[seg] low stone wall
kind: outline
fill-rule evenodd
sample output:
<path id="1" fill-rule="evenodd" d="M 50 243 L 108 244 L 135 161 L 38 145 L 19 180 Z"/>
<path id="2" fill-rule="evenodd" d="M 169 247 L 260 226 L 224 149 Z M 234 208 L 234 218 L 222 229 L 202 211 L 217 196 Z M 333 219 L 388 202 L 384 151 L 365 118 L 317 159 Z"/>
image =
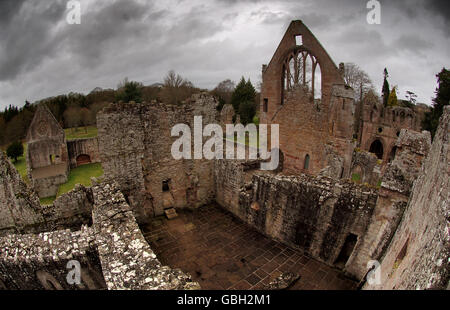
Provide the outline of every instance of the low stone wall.
<path id="1" fill-rule="evenodd" d="M 34 231 L 34 227 L 43 222 L 44 218 L 38 197 L 28 185 L 24 183 L 21 177 L 15 168 L 3 152 L 0 152 L 0 236 L 10 233 L 23 232 L 30 232 Z"/>
<path id="2" fill-rule="evenodd" d="M 81 155 L 88 155 L 90 159 L 90 163 L 97 163 L 101 162 L 100 158 L 99 149 L 98 138 L 78 139 L 67 141 L 67 145 L 69 158 L 70 168 L 72 169 L 78 167 L 77 158 Z"/>
<path id="3" fill-rule="evenodd" d="M 161 265 L 142 234 L 130 208 L 116 184 L 97 184 L 91 189 L 80 187 L 70 193 L 65 199 L 73 199 L 70 214 L 64 214 L 64 210 L 58 208 L 65 200 L 56 200 L 53 213 L 46 213 L 49 218 L 56 218 L 56 222 L 65 223 L 65 217 L 77 210 L 82 214 L 86 213 L 91 205 L 89 198 L 95 202 L 92 212 L 93 223 L 92 228 L 84 225 L 77 231 L 64 230 L 23 235 L 13 234 L 0 238 L 0 289 L 112 289 L 199 289 L 198 283 L 192 281 L 190 276 L 180 270 Z M 68 284 L 67 277 L 73 267 L 67 264 L 71 261 L 79 261 L 81 268 L 81 284 Z M 74 208 L 78 200 L 79 206 Z"/>
<path id="4" fill-rule="evenodd" d="M 83 185 L 77 184 L 73 190 L 59 197 L 50 205 L 46 206 L 42 206 L 43 212 L 47 225 L 47 230 L 56 230 L 70 228 L 73 230 L 78 230 L 83 225 L 90 225 L 92 221 L 93 197 L 91 188 L 87 188 Z"/>
<path id="5" fill-rule="evenodd" d="M 316 178 L 305 175 L 294 177 L 254 175 L 251 188 L 245 192 L 241 192 L 239 210 L 241 218 L 245 219 L 248 223 L 267 235 L 293 247 L 303 250 L 313 257 L 330 265 L 343 264 L 338 266 L 346 271 L 366 249 L 362 246 L 366 231 L 376 204 L 377 195 L 375 190 L 342 181 L 338 181 L 328 178 Z M 347 240 L 350 236 L 354 236 L 355 240 L 353 247 L 348 250 L 341 262 L 342 250 L 347 247 Z M 359 278 L 364 274 L 364 269 L 353 269 L 349 274 Z"/>
<path id="6" fill-rule="evenodd" d="M 96 241 L 107 287 L 111 290 L 120 289 L 149 289 L 153 290 L 160 289 L 166 290 L 171 289 L 199 289 L 198 283 L 192 282 L 191 277 L 180 270 L 161 265 L 142 234 L 130 208 L 124 198 L 117 185 L 113 184 L 93 186 L 95 205 L 93 216 L 93 223 L 96 234 Z"/>
<path id="7" fill-rule="evenodd" d="M 310 255 L 330 265 L 335 265 L 348 236 L 352 233 L 358 239 L 342 268 L 351 275 L 360 278 L 365 275 L 367 260 L 359 259 L 367 253 L 370 245 L 364 242 L 367 228 L 371 222 L 377 199 L 377 189 L 358 185 L 344 181 L 339 181 L 325 177 L 315 177 L 306 175 L 294 176 L 275 176 L 271 174 L 263 173 L 254 167 L 247 161 L 216 160 L 215 168 L 216 201 L 223 207 L 268 236 L 295 248 L 303 250 Z M 357 261 L 358 267 L 354 266 Z"/>
<path id="8" fill-rule="evenodd" d="M 68 174 L 66 175 L 60 175 L 52 176 L 44 178 L 36 179 L 32 179 L 33 187 L 37 194 L 42 198 L 56 196 L 60 185 L 66 183 L 68 180 Z"/>
<path id="9" fill-rule="evenodd" d="M 105 288 L 97 252 L 93 245 L 94 235 L 90 228 L 84 227 L 80 231 L 72 232 L 68 230 L 25 235 L 10 235 L 6 237 L 0 238 L 0 279 L 0 288 L 7 289 L 25 290 L 46 289 L 50 290 L 55 289 L 59 290 L 66 289 L 74 290 L 79 289 L 98 289 Z M 73 260 L 79 261 L 81 268 L 81 284 L 68 284 L 67 276 L 72 267 L 66 265 Z"/>

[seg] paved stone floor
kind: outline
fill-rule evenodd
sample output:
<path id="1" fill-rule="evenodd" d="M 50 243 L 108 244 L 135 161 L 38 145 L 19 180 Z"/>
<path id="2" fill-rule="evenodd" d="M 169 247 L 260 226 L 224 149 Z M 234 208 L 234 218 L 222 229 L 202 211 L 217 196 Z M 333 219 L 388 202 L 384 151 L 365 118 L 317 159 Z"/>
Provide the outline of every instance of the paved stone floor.
<path id="1" fill-rule="evenodd" d="M 262 289 L 273 279 L 277 277 L 283 272 L 292 271 L 300 275 L 300 279 L 289 288 L 294 290 L 307 289 L 319 289 L 324 290 L 335 289 L 352 289 L 356 288 L 356 283 L 343 277 L 340 272 L 301 253 L 266 237 L 236 218 L 230 213 L 217 206 L 213 205 L 190 211 L 178 211 L 179 217 L 168 221 L 165 217 L 157 218 L 150 224 L 142 228 L 145 237 L 160 260 L 162 264 L 175 268 L 179 268 L 191 274 L 194 280 L 199 282 L 203 289 L 211 290 L 234 289 Z"/>

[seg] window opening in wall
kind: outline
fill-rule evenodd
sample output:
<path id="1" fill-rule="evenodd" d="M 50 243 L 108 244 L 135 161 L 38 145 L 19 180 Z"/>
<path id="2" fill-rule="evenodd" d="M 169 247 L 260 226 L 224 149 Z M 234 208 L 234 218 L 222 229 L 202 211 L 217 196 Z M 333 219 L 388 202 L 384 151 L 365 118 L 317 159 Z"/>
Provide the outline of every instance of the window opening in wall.
<path id="1" fill-rule="evenodd" d="M 346 238 L 342 248 L 338 257 L 335 262 L 335 265 L 339 268 L 343 269 L 351 256 L 353 252 L 357 242 L 357 235 L 353 234 L 354 233 L 349 233 L 349 234 Z"/>
<path id="2" fill-rule="evenodd" d="M 307 170 L 309 169 L 310 160 L 310 156 L 308 153 L 305 157 L 304 164 L 304 169 Z"/>
<path id="3" fill-rule="evenodd" d="M 166 180 L 163 180 L 162 183 L 162 190 L 163 192 L 167 192 L 171 190 L 170 189 L 169 185 L 170 179 Z"/>
<path id="4" fill-rule="evenodd" d="M 267 112 L 268 110 L 268 98 L 264 98 L 263 103 L 263 112 Z"/>
<path id="5" fill-rule="evenodd" d="M 300 49 L 294 51 L 287 56 L 283 64 L 281 78 L 281 88 L 282 100 L 287 93 L 296 89 L 300 88 L 309 95 L 309 99 L 321 99 L 322 94 L 321 71 L 320 65 L 317 60 L 316 57 L 304 50 Z"/>
<path id="6" fill-rule="evenodd" d="M 298 35 L 296 36 L 295 37 L 296 41 L 296 45 L 299 46 L 303 45 L 302 35 Z"/>

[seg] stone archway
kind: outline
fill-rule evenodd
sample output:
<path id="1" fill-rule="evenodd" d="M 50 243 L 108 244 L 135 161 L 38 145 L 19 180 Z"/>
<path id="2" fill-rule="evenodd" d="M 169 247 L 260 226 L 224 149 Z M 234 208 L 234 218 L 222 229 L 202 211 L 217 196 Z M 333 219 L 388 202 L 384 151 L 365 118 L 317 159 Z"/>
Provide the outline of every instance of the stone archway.
<path id="1" fill-rule="evenodd" d="M 80 154 L 82 155 L 77 156 L 76 160 L 77 164 L 77 166 L 83 165 L 91 163 L 91 159 L 89 155 L 84 154 Z"/>
<path id="2" fill-rule="evenodd" d="M 379 139 L 375 139 L 370 146 L 369 151 L 369 152 L 374 154 L 376 155 L 378 159 L 383 159 L 384 152 L 382 143 Z"/>

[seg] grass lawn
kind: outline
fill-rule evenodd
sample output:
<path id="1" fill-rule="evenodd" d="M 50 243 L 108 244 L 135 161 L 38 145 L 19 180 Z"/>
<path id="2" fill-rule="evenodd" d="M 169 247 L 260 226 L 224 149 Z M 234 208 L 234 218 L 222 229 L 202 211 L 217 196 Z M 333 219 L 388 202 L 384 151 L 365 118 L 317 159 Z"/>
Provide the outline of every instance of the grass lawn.
<path id="1" fill-rule="evenodd" d="M 40 199 L 40 204 L 43 205 L 51 205 L 54 201 L 56 198 L 54 195 L 53 197 L 43 198 Z"/>
<path id="2" fill-rule="evenodd" d="M 353 182 L 358 183 L 361 181 L 361 177 L 360 174 L 356 173 L 353 173 L 352 176 L 352 178 L 351 178 Z"/>
<path id="3" fill-rule="evenodd" d="M 27 174 L 27 168 L 25 155 L 27 151 L 27 144 L 25 143 L 23 144 L 24 150 L 24 155 L 18 158 L 17 162 L 15 164 L 13 159 L 11 162 L 12 162 L 24 181 L 27 183 L 29 183 L 28 177 Z"/>
<path id="4" fill-rule="evenodd" d="M 41 198 L 40 201 L 42 205 L 47 205 L 52 204 L 55 199 L 61 195 L 70 191 L 74 188 L 76 184 L 81 184 L 85 186 L 92 186 L 90 177 L 100 177 L 103 175 L 103 171 L 101 163 L 95 163 L 81 166 L 71 170 L 69 174 L 68 181 L 60 186 L 56 197 Z M 29 180 L 27 176 L 27 167 L 26 162 L 25 155 L 27 151 L 27 145 L 28 144 L 24 143 L 24 155 L 18 158 L 16 163 L 12 162 L 24 181 L 29 184 Z M 87 133 L 95 137 L 97 132 L 97 128 L 93 127 L 90 127 Z M 84 134 L 84 128 L 77 133 L 79 134 L 78 139 Z"/>
<path id="5" fill-rule="evenodd" d="M 67 141 L 68 140 L 81 139 L 86 138 L 90 138 L 97 137 L 98 133 L 98 131 L 96 127 L 92 126 L 87 126 L 89 127 L 84 127 L 72 128 L 64 129 Z"/>
<path id="6" fill-rule="evenodd" d="M 92 186 L 90 178 L 93 177 L 101 177 L 103 174 L 103 170 L 100 162 L 93 164 L 89 164 L 78 167 L 71 170 L 69 176 L 68 181 L 64 184 L 60 185 L 58 192 L 57 197 L 72 190 L 76 184 L 81 184 L 85 186 Z"/>

